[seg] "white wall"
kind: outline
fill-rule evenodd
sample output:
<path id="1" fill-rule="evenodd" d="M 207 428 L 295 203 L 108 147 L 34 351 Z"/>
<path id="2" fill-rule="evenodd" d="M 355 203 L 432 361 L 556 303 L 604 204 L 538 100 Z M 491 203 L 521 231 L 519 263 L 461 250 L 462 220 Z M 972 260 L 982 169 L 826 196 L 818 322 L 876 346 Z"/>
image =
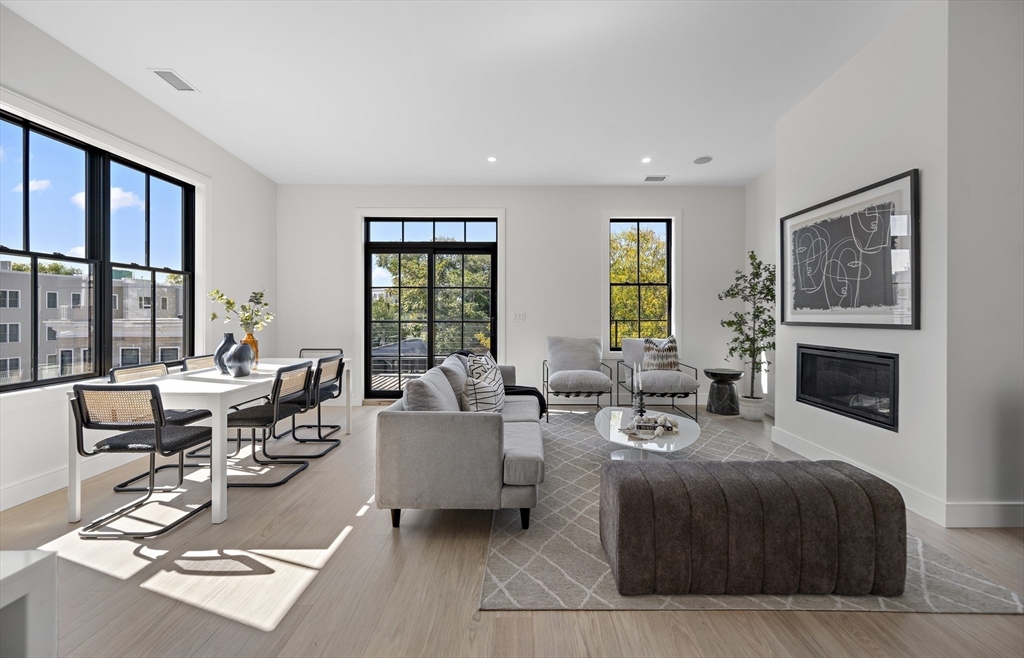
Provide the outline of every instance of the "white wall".
<path id="1" fill-rule="evenodd" d="M 358 284 L 364 260 L 357 216 L 358 208 L 503 208 L 505 212 L 504 251 L 500 258 L 507 283 L 499 309 L 506 319 L 506 334 L 499 337 L 499 360 L 516 365 L 521 384 L 540 386 L 546 335 L 603 336 L 602 299 L 608 294 L 603 269 L 607 253 L 607 226 L 601 216 L 607 210 L 677 209 L 682 219 L 673 232 L 676 266 L 674 313 L 682 360 L 701 368 L 723 366 L 729 334 L 718 322 L 731 307 L 716 295 L 730 284 L 734 270 L 743 265 L 744 227 L 744 192 L 742 188 L 620 187 L 413 187 L 281 185 L 278 192 L 278 289 L 280 293 L 279 344 L 281 354 L 293 354 L 306 345 L 339 345 L 358 359 L 353 394 L 363 393 L 361 325 L 363 293 Z M 526 312 L 526 323 L 511 323 L 512 312 Z M 701 372 L 702 391 L 709 385 Z"/>
<path id="2" fill-rule="evenodd" d="M 269 300 L 276 306 L 276 184 L 93 65 L 6 8 L 0 6 L 0 84 L 6 109 L 37 108 L 57 124 L 118 146 L 120 150 L 149 158 L 160 168 L 194 172 L 205 182 L 203 251 L 210 257 L 200 264 L 205 282 L 234 296 L 247 295 L 252 289 L 267 288 Z M 48 389 L 8 393 L 0 396 L 0 510 L 66 485 L 67 447 L 67 404 L 63 386 Z M 205 349 L 211 351 L 218 341 L 220 326 L 209 328 L 205 290 L 197 290 L 197 335 L 205 335 Z M 276 351 L 276 332 L 273 326 L 259 336 L 263 350 Z M 86 475 L 117 464 L 117 460 L 110 457 L 85 465 Z"/>
<path id="3" fill-rule="evenodd" d="M 1024 524 L 1024 511 L 1013 512 L 1013 502 L 1024 500 L 1024 307 L 1022 303 L 1024 276 L 1024 25 L 1024 2 L 953 2 L 950 7 L 949 34 L 949 204 L 948 249 L 949 305 L 947 358 L 950 383 L 947 393 L 948 471 L 947 477 L 948 525 L 964 525 L 973 519 L 992 524 Z"/>
<path id="4" fill-rule="evenodd" d="M 914 168 L 920 169 L 921 215 L 921 327 L 920 331 L 821 327 L 781 326 L 777 334 L 776 419 L 773 440 L 810 458 L 840 458 L 871 470 L 900 488 L 910 508 L 942 524 L 946 497 L 946 421 L 944 408 L 947 398 L 947 131 L 947 4 L 925 1 L 915 6 L 777 123 L 776 218 Z M 796 343 L 806 343 L 898 353 L 900 357 L 900 426 L 898 434 L 795 402 Z"/>
<path id="5" fill-rule="evenodd" d="M 778 263 L 779 244 L 777 226 L 775 190 L 776 184 L 775 166 L 772 166 L 745 186 L 745 252 L 754 251 L 760 260 L 766 263 Z M 770 364 L 766 374 L 760 373 L 758 385 L 762 387 L 766 402 L 766 415 L 775 416 L 775 369 L 776 351 L 768 351 L 767 358 Z M 762 385 L 761 378 L 766 385 Z"/>

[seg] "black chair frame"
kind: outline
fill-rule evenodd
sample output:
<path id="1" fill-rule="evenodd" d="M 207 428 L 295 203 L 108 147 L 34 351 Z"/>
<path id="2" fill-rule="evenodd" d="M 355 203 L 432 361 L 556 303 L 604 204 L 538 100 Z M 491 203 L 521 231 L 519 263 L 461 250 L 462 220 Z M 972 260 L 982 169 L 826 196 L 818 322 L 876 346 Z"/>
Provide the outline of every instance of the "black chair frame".
<path id="1" fill-rule="evenodd" d="M 644 392 L 644 397 L 669 398 L 672 409 L 698 422 L 698 410 L 699 406 L 697 392 L 668 393 L 658 393 Z M 621 399 L 622 391 L 628 392 L 631 405 L 634 392 L 633 385 L 633 379 L 634 369 L 621 360 L 616 363 L 616 404 L 621 407 Z M 688 398 L 693 395 L 694 410 L 692 414 L 677 406 L 675 402 L 677 398 Z M 694 379 L 697 380 L 697 368 L 680 362 L 679 366 L 693 371 Z M 624 374 L 623 369 L 629 372 L 629 386 L 626 385 L 626 380 L 621 376 Z"/>
<path id="2" fill-rule="evenodd" d="M 340 444 L 340 440 L 327 438 L 341 429 L 341 425 L 323 425 L 321 406 L 325 400 L 340 398 L 342 391 L 342 378 L 345 366 L 343 352 L 333 356 L 321 358 L 318 364 L 308 392 L 310 407 L 315 407 L 317 414 L 317 424 L 296 424 L 293 416 L 292 428 L 274 436 L 275 439 L 281 439 L 289 435 L 296 441 L 302 443 L 327 443 L 331 445 L 319 453 L 305 456 L 309 458 L 320 458 Z M 326 382 L 321 382 L 324 362 L 338 361 L 338 369 L 332 381 Z M 324 399 L 320 399 L 321 385 L 337 382 L 338 386 L 338 392 Z M 317 429 L 316 438 L 300 438 L 296 432 L 300 429 Z M 323 429 L 330 430 L 325 434 Z"/>

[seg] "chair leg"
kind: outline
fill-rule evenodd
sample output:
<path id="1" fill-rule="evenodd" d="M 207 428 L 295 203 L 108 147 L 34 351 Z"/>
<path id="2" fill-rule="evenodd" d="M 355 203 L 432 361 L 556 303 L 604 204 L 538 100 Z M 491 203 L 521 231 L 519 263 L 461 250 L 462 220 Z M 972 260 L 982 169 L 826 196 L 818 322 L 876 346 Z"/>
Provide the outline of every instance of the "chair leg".
<path id="1" fill-rule="evenodd" d="M 391 513 L 392 523 L 393 528 L 398 528 L 400 524 L 401 509 L 391 509 Z"/>
<path id="2" fill-rule="evenodd" d="M 200 450 L 209 450 L 211 444 L 206 444 L 186 453 L 185 452 L 186 457 L 193 458 L 208 459 L 212 458 L 210 454 L 200 454 Z M 242 444 L 241 431 L 237 430 L 235 438 L 230 437 L 226 438 L 228 442 L 236 442 L 236 447 L 233 453 L 226 455 L 229 457 L 233 457 L 237 456 L 241 449 Z"/>
<path id="3" fill-rule="evenodd" d="M 145 496 L 96 520 L 79 530 L 79 535 L 84 539 L 112 539 L 135 538 L 149 538 L 164 534 L 211 506 L 212 500 L 201 505 L 192 510 L 187 514 L 170 524 L 159 526 L 154 530 L 146 531 L 99 531 L 98 528 L 123 517 L 143 507 L 150 499 L 156 489 L 155 484 L 155 478 L 157 469 L 155 465 L 155 453 L 150 453 L 149 486 Z"/>
<path id="4" fill-rule="evenodd" d="M 291 418 L 292 428 L 278 435 L 275 428 L 271 428 L 271 436 L 275 439 L 280 439 L 289 434 L 298 442 L 303 443 L 323 443 L 330 444 L 325 449 L 318 453 L 295 455 L 285 455 L 273 456 L 265 453 L 268 458 L 274 459 L 282 457 L 287 458 L 313 459 L 322 457 L 332 450 L 340 445 L 341 441 L 337 439 L 299 439 L 296 434 L 296 429 L 304 427 L 309 428 L 318 426 L 311 425 L 297 426 L 294 414 Z M 319 422 L 319 406 L 318 409 L 318 424 Z"/>
<path id="5" fill-rule="evenodd" d="M 287 430 L 273 437 L 279 439 L 291 435 L 293 439 L 301 443 L 314 442 L 329 442 L 327 438 L 341 429 L 341 425 L 324 425 L 322 422 L 321 405 L 317 405 L 317 424 L 302 424 L 295 426 L 293 421 L 293 429 Z M 298 437 L 296 429 L 314 429 L 318 430 L 316 434 L 317 438 L 310 438 L 302 439 Z M 340 444 L 340 441 L 336 441 L 335 445 Z M 324 429 L 330 430 L 325 434 Z"/>
<path id="6" fill-rule="evenodd" d="M 530 508 L 520 508 L 521 521 L 522 529 L 525 530 L 529 529 L 530 517 Z"/>
<path id="7" fill-rule="evenodd" d="M 179 453 L 179 457 L 178 464 L 165 464 L 155 468 L 155 473 L 170 468 L 176 468 L 178 473 L 178 479 L 176 484 L 172 486 L 158 487 L 155 491 L 162 492 L 166 492 L 175 490 L 183 484 L 184 468 L 200 468 L 205 466 L 204 464 L 184 463 L 184 453 Z M 150 475 L 148 471 L 116 485 L 112 488 L 116 492 L 145 492 L 150 491 L 150 487 L 133 487 L 129 485 L 141 479 L 146 478 Z"/>
<path id="8" fill-rule="evenodd" d="M 228 488 L 270 488 L 280 486 L 287 482 L 300 472 L 309 467 L 309 461 L 291 460 L 282 460 L 262 461 L 257 456 L 257 449 L 255 433 L 255 428 L 251 429 L 252 453 L 252 458 L 255 463 L 261 465 L 294 465 L 298 467 L 283 478 L 279 480 L 271 482 L 251 483 L 228 483 Z M 265 456 L 270 457 L 266 452 L 266 448 L 267 430 L 262 429 L 261 446 Z"/>
<path id="9" fill-rule="evenodd" d="M 546 422 L 549 423 L 550 421 L 550 394 L 545 386 L 545 402 Z"/>

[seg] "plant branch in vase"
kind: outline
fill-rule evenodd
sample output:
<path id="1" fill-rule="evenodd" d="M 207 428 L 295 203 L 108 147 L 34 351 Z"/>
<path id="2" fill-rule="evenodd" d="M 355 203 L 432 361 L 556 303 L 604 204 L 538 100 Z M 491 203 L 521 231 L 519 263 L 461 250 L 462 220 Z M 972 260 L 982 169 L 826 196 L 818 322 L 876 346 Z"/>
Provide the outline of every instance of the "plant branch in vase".
<path id="1" fill-rule="evenodd" d="M 750 272 L 736 271 L 736 278 L 731 286 L 717 296 L 720 300 L 739 299 L 745 303 L 745 310 L 733 312 L 731 318 L 720 321 L 722 326 L 732 329 L 735 335 L 729 344 L 728 357 L 740 356 L 750 368 L 750 385 L 749 396 L 740 396 L 741 417 L 748 420 L 761 420 L 764 412 L 764 398 L 755 396 L 756 374 L 766 369 L 770 362 L 760 359 L 761 355 L 775 349 L 775 304 L 776 266 L 759 261 L 754 251 L 749 251 L 748 256 Z"/>
<path id="2" fill-rule="evenodd" d="M 207 295 L 214 302 L 224 306 L 224 323 L 230 322 L 233 316 L 239 323 L 246 335 L 240 343 L 248 345 L 253 349 L 255 356 L 255 365 L 258 365 L 259 352 L 258 343 L 253 334 L 264 329 L 266 325 L 272 321 L 274 317 L 265 298 L 265 290 L 255 291 L 250 294 L 248 302 L 240 305 L 217 289 Z M 210 320 L 215 320 L 219 319 L 218 313 L 212 312 Z"/>

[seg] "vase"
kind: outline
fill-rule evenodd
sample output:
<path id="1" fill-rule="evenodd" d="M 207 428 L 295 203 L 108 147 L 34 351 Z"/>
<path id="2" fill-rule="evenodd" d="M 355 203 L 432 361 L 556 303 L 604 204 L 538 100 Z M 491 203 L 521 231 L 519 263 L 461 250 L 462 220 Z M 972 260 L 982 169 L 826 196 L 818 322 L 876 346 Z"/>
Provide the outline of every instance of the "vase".
<path id="1" fill-rule="evenodd" d="M 228 370 L 224 363 L 224 358 L 228 351 L 237 343 L 232 332 L 226 332 L 221 342 L 216 349 L 214 353 L 214 357 L 215 365 L 222 374 L 228 374 Z"/>
<path id="2" fill-rule="evenodd" d="M 241 343 L 250 346 L 254 354 L 254 367 L 258 367 L 259 353 L 258 340 L 254 337 L 252 332 L 247 332 L 245 337 L 242 339 Z"/>
<path id="3" fill-rule="evenodd" d="M 224 358 L 225 365 L 229 373 L 234 377 L 244 377 L 249 375 L 252 371 L 255 359 L 255 354 L 250 345 L 244 342 L 233 345 Z"/>

